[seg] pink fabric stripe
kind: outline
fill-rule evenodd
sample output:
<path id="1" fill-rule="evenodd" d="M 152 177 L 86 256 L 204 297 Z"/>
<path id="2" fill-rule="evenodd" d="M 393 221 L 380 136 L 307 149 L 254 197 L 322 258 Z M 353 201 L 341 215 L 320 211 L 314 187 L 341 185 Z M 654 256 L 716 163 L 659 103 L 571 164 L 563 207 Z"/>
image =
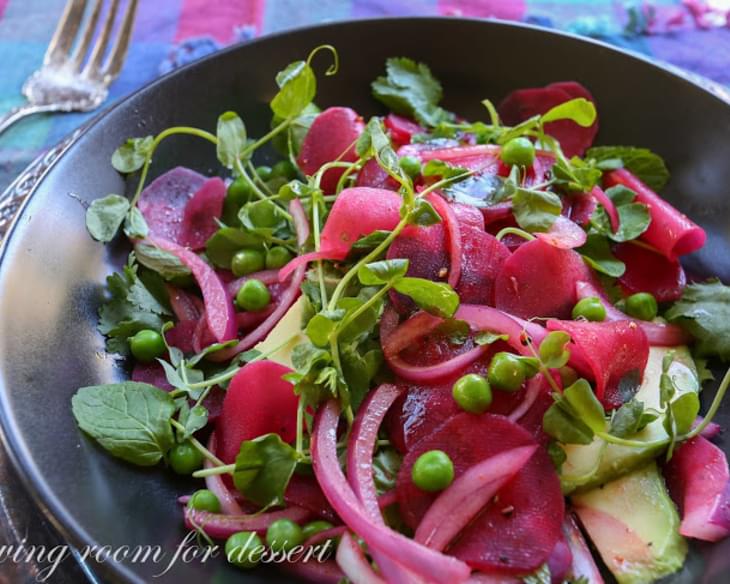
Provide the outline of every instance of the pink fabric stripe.
<path id="1" fill-rule="evenodd" d="M 260 33 L 264 14 L 265 0 L 232 1 L 228 0 L 184 0 L 179 21 L 175 40 L 180 41 L 190 37 L 210 35 L 220 42 L 226 43 L 234 40 L 234 28 L 248 25 L 255 27 L 257 33 Z"/>
<path id="2" fill-rule="evenodd" d="M 0 19 L 2 18 L 10 0 L 0 0 Z"/>
<path id="3" fill-rule="evenodd" d="M 524 17 L 526 9 L 526 4 L 525 0 L 511 0 L 508 2 L 501 0 L 438 0 L 438 10 L 440 14 L 454 16 L 475 17 L 480 18 L 493 17 L 511 20 L 519 20 Z"/>

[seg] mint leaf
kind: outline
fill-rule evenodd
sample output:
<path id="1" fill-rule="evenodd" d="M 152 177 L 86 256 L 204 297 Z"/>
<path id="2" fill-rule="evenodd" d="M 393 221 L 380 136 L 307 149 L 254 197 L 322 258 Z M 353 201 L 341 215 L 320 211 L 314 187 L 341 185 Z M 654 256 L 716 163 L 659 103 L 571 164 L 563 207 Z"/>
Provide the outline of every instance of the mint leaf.
<path id="1" fill-rule="evenodd" d="M 241 118 L 235 112 L 229 111 L 219 115 L 217 126 L 217 156 L 222 165 L 229 169 L 233 169 L 237 160 L 241 158 L 243 152 L 247 145 L 247 136 L 245 127 Z"/>
<path id="2" fill-rule="evenodd" d="M 114 169 L 121 173 L 126 174 L 134 172 L 138 170 L 143 166 L 146 159 L 152 153 L 153 139 L 152 135 L 138 138 L 130 138 L 113 153 L 111 162 Z"/>
<path id="3" fill-rule="evenodd" d="M 712 280 L 707 282 L 691 284 L 685 288 L 682 298 L 678 301 L 666 312 L 665 317 L 671 322 L 678 324 L 693 336 L 696 340 L 696 352 L 701 357 L 718 357 L 724 360 L 730 360 L 730 287 L 724 285 L 718 280 Z"/>
<path id="4" fill-rule="evenodd" d="M 130 206 L 128 199 L 119 195 L 111 194 L 103 198 L 94 200 L 89 206 L 86 211 L 86 227 L 90 235 L 97 241 L 107 243 L 113 239 L 124 221 Z"/>
<path id="5" fill-rule="evenodd" d="M 371 85 L 374 97 L 396 113 L 415 118 L 419 122 L 428 126 L 435 126 L 446 119 L 450 119 L 454 116 L 438 106 L 442 96 L 442 88 L 440 83 L 432 74 L 428 66 L 422 63 L 418 63 L 408 58 L 391 58 L 386 61 L 386 76 L 378 77 Z"/>
<path id="6" fill-rule="evenodd" d="M 128 381 L 123 383 L 83 387 L 78 390 L 72 399 L 72 411 L 79 427 L 113 455 L 131 463 L 142 466 L 151 466 L 158 463 L 169 449 L 175 444 L 170 421 L 175 409 L 174 401 L 167 393 L 149 384 Z"/>
<path id="7" fill-rule="evenodd" d="M 623 166 L 635 175 L 654 191 L 661 191 L 669 180 L 670 174 L 663 159 L 648 149 L 628 146 L 600 146 L 591 148 L 586 153 L 586 159 L 594 159 L 599 162 L 620 160 Z"/>
<path id="8" fill-rule="evenodd" d="M 550 228 L 562 211 L 562 203 L 557 195 L 549 192 L 518 188 L 512 199 L 514 215 L 517 222 L 521 228 L 531 232 L 545 232 Z"/>
<path id="9" fill-rule="evenodd" d="M 275 115 L 284 119 L 299 116 L 312 101 L 316 94 L 316 78 L 314 72 L 308 63 L 304 61 L 297 61 L 289 65 L 277 74 L 276 81 L 280 89 L 271 101 L 270 106 Z"/>
<path id="10" fill-rule="evenodd" d="M 295 450 L 289 445 L 282 441 L 280 435 L 271 433 L 242 443 L 239 453 L 236 459 L 233 481 L 236 488 L 251 502 L 263 507 L 284 504 L 284 494 L 298 461 L 298 456 Z"/>
<path id="11" fill-rule="evenodd" d="M 451 318 L 458 308 L 460 300 L 458 294 L 447 284 L 434 282 L 426 279 L 418 278 L 405 277 L 395 281 L 394 286 L 395 290 L 402 294 L 408 296 L 422 309 L 430 313 L 443 318 Z"/>

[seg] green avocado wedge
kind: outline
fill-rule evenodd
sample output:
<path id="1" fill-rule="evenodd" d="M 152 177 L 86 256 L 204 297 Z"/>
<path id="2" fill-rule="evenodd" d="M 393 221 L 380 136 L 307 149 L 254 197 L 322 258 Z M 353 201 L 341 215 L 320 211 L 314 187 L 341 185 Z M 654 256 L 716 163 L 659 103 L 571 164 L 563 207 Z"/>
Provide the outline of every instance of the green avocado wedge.
<path id="1" fill-rule="evenodd" d="M 678 532 L 680 520 L 676 509 L 668 494 L 663 478 L 659 472 L 656 463 L 652 461 L 642 468 L 593 490 L 570 497 L 584 528 L 607 566 L 619 584 L 649 584 L 677 571 L 683 566 L 688 548 L 686 541 Z"/>
<path id="2" fill-rule="evenodd" d="M 564 493 L 580 492 L 588 490 L 626 474 L 642 466 L 659 455 L 666 447 L 649 444 L 667 438 L 667 434 L 663 426 L 663 415 L 630 438 L 634 440 L 647 441 L 647 447 L 630 447 L 613 444 L 608 444 L 599 438 L 595 438 L 592 443 L 585 445 L 566 445 L 564 448 L 567 458 L 561 469 L 561 485 Z M 695 365 L 688 348 L 684 346 L 675 347 L 651 347 L 650 353 L 642 384 L 636 395 L 636 399 L 642 402 L 646 408 L 660 410 L 660 381 L 663 358 L 670 352 L 674 352 L 674 359 L 669 372 L 677 387 L 677 397 L 689 391 L 698 392 L 700 387 Z"/>

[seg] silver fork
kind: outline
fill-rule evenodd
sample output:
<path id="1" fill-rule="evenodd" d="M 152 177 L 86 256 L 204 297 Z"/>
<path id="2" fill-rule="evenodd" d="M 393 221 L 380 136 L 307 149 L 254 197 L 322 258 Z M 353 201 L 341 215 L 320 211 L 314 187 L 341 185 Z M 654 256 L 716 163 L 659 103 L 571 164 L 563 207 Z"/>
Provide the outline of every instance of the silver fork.
<path id="1" fill-rule="evenodd" d="M 104 0 L 94 0 L 90 15 L 82 28 L 82 22 L 88 4 L 87 0 L 68 0 L 62 16 L 48 47 L 41 68 L 32 74 L 23 85 L 22 92 L 28 103 L 13 109 L 0 118 L 0 133 L 25 116 L 42 112 L 90 111 L 98 107 L 107 97 L 109 85 L 119 74 L 125 60 L 134 23 L 138 0 L 129 0 L 115 40 L 112 39 L 113 27 L 120 4 L 119 0 L 112 1 L 93 48 L 89 52 L 100 17 Z M 104 58 L 110 46 L 108 57 Z"/>

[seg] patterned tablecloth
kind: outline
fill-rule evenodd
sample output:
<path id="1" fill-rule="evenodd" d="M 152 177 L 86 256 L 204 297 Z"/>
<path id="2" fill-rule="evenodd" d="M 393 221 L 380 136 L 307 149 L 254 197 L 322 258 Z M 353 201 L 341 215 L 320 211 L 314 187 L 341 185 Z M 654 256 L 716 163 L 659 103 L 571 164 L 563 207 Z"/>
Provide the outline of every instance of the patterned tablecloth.
<path id="1" fill-rule="evenodd" d="M 564 30 L 608 41 L 707 77 L 726 87 L 730 86 L 730 0 L 376 0 L 142 0 L 129 57 L 120 78 L 113 84 L 107 106 L 163 73 L 234 42 L 297 26 L 332 21 L 394 15 L 437 15 L 500 18 L 523 21 Z M 21 103 L 20 88 L 25 78 L 38 66 L 66 0 L 0 0 L 0 114 Z M 63 114 L 34 117 L 21 122 L 0 137 L 0 192 L 37 156 L 54 145 L 94 114 Z M 53 529 L 29 501 L 4 455 L 0 450 L 0 546 L 24 540 L 51 546 L 59 540 Z M 32 562 L 16 564 L 0 560 L 0 584 L 35 581 L 40 568 Z M 47 582 L 82 582 L 85 578 L 79 566 L 68 560 Z"/>

